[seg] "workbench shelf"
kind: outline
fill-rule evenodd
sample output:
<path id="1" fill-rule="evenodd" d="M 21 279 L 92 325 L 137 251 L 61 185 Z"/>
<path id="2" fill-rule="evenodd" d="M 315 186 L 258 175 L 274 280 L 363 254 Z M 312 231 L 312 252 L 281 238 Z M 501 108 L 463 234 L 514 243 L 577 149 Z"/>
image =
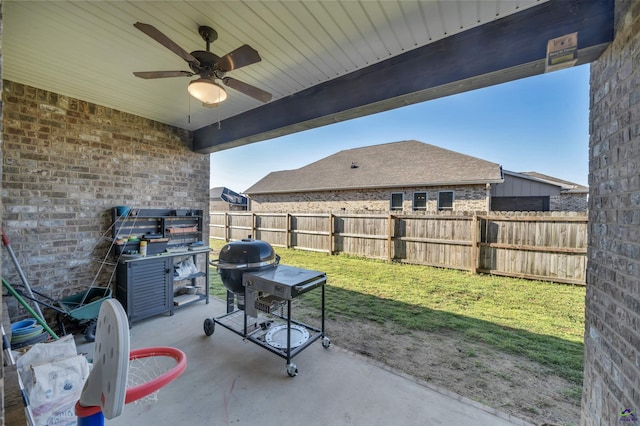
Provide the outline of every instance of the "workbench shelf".
<path id="1" fill-rule="evenodd" d="M 167 248 L 185 247 L 203 240 L 203 210 L 195 210 L 185 209 L 181 210 L 171 209 L 132 209 L 125 215 L 119 217 L 117 208 L 113 208 L 113 216 L 112 237 L 116 239 L 132 237 L 142 238 L 146 235 L 154 235 L 158 237 L 168 239 Z"/>
<path id="2" fill-rule="evenodd" d="M 114 244 L 114 255 L 116 263 L 116 297 L 124 307 L 130 323 L 136 322 L 149 317 L 167 313 L 172 316 L 175 309 L 200 301 L 209 302 L 209 278 L 208 271 L 210 248 L 203 244 L 203 210 L 149 209 L 131 209 L 126 215 L 118 216 L 118 209 L 113 208 L 112 236 L 115 240 L 128 239 L 133 236 L 138 241 L 129 241 L 123 245 Z M 139 244 L 142 239 L 148 240 L 147 251 L 156 244 L 153 239 L 166 239 L 166 251 L 143 256 L 139 254 Z M 192 270 L 185 274 L 176 276 L 176 270 L 182 263 L 187 261 L 193 264 Z"/>
<path id="3" fill-rule="evenodd" d="M 203 272 L 199 272 L 190 275 L 183 278 L 174 278 L 174 282 L 184 281 L 187 280 L 191 280 L 195 279 L 199 277 L 204 277 L 206 274 Z"/>

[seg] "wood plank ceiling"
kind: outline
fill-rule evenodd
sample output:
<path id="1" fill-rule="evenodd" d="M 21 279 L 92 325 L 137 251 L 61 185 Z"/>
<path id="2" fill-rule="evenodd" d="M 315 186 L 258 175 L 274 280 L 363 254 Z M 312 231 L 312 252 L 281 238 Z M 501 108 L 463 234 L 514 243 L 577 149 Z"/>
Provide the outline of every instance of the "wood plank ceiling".
<path id="1" fill-rule="evenodd" d="M 541 4 L 542 0 L 471 0 L 291 1 L 5 1 L 3 5 L 3 78 L 134 114 L 192 131 L 263 106 L 260 102 L 232 89 L 228 89 L 229 98 L 218 108 L 204 108 L 187 94 L 188 78 L 172 78 L 145 80 L 133 76 L 133 71 L 170 70 L 189 70 L 184 61 L 135 28 L 133 24 L 138 21 L 153 25 L 187 51 L 205 50 L 205 43 L 197 32 L 199 25 L 212 26 L 220 37 L 211 45 L 211 51 L 220 56 L 246 43 L 256 49 L 262 57 L 261 62 L 230 72 L 229 76 L 270 92 L 273 102 L 459 33 Z"/>

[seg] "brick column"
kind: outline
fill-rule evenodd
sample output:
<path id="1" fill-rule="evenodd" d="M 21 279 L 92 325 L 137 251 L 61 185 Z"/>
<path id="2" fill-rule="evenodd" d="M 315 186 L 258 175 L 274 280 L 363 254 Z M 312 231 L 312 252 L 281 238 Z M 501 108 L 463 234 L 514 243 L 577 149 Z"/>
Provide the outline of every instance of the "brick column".
<path id="1" fill-rule="evenodd" d="M 635 410 L 636 416 L 640 415 L 640 161 L 640 2 L 636 0 L 615 1 L 616 13 L 616 34 L 614 42 L 598 60 L 591 65 L 589 184 L 589 238 L 586 303 L 584 387 L 582 401 L 582 426 L 640 424 L 640 420 L 628 423 L 620 412 L 627 408 Z"/>

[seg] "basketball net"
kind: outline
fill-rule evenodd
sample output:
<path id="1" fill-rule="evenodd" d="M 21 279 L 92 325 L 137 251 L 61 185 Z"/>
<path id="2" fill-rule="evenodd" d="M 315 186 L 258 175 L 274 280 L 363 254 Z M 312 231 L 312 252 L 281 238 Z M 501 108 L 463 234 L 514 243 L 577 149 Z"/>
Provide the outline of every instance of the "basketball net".
<path id="1" fill-rule="evenodd" d="M 78 418 L 78 426 L 104 425 L 104 418 L 111 419 L 121 414 L 125 404 L 138 401 L 148 404 L 156 402 L 159 389 L 179 376 L 186 368 L 186 355 L 180 350 L 170 347 L 150 347 L 130 351 L 129 328 L 127 316 L 121 304 L 116 299 L 107 299 L 101 305 L 97 322 L 93 367 L 83 388 L 80 398 L 75 407 Z"/>

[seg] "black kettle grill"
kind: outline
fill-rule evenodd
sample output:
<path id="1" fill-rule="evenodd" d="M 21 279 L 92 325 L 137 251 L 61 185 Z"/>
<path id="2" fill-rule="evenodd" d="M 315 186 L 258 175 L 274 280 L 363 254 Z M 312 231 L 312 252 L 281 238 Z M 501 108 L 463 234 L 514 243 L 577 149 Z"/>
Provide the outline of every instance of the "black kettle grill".
<path id="1" fill-rule="evenodd" d="M 275 252 L 270 244 L 265 241 L 248 238 L 231 242 L 223 247 L 219 255 L 219 259 L 211 261 L 211 264 L 217 267 L 217 271 L 226 289 L 234 293 L 236 297 L 238 309 L 244 310 L 244 300 L 245 290 L 243 284 L 243 274 L 246 272 L 260 272 L 275 268 L 279 265 L 280 257 Z"/>

